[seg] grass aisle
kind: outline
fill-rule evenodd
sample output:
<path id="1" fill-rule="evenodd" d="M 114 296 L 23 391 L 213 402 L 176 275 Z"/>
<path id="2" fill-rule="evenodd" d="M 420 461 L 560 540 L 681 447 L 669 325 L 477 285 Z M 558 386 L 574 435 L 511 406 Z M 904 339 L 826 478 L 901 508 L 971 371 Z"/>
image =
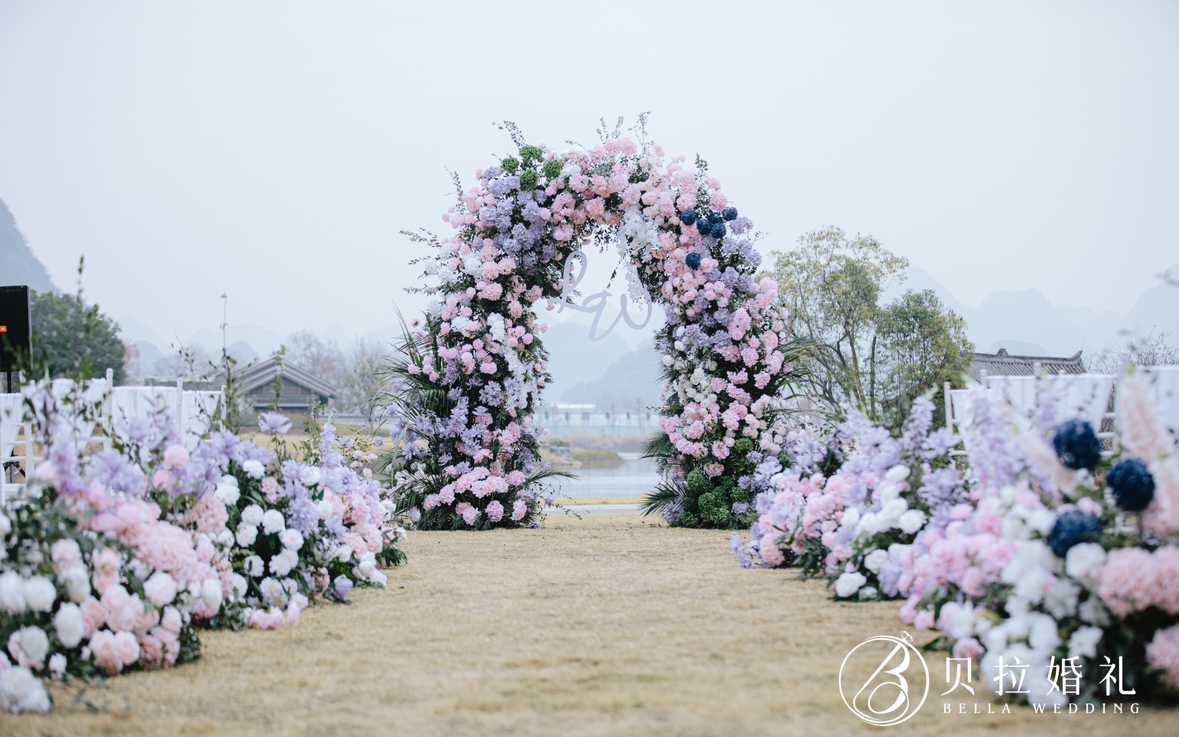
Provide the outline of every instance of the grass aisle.
<path id="1" fill-rule="evenodd" d="M 204 659 L 173 671 L 135 674 L 111 680 L 107 689 L 88 692 L 91 701 L 110 701 L 113 713 L 96 715 L 72 704 L 72 694 L 55 688 L 56 707 L 48 716 L 0 716 L 2 735 L 467 735 L 805 735 L 880 734 L 880 729 L 861 724 L 842 704 L 836 678 L 844 654 L 866 637 L 900 632 L 896 603 L 859 605 L 830 603 L 822 583 L 799 581 L 786 571 L 738 570 L 728 549 L 728 532 L 652 528 L 636 515 L 586 515 L 582 520 L 554 513 L 545 529 L 475 533 L 411 533 L 406 549 L 411 564 L 391 573 L 388 591 L 356 591 L 353 605 L 311 607 L 297 627 L 274 632 L 204 633 Z M 943 656 L 928 657 L 933 686 L 927 704 L 898 734 L 1173 735 L 1179 713 L 1155 709 L 1136 715 L 1036 715 L 1023 707 L 1005 715 L 943 714 Z"/>

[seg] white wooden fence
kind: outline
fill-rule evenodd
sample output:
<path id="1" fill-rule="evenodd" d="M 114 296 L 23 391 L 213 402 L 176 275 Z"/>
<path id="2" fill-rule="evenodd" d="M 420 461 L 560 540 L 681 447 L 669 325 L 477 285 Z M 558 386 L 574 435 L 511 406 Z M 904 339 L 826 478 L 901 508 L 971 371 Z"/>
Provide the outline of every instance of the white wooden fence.
<path id="1" fill-rule="evenodd" d="M 149 421 L 160 412 L 174 426 L 189 451 L 193 451 L 208 430 L 210 422 L 223 398 L 223 392 L 183 390 L 183 383 L 178 381 L 175 387 L 112 387 L 112 373 L 108 370 L 106 378 L 89 382 L 81 400 L 94 409 L 93 416 L 119 438 L 128 438 L 129 423 L 136 420 Z M 43 458 L 37 454 L 45 439 L 34 437 L 33 426 L 24 416 L 24 403 L 22 394 L 0 394 L 0 455 L 6 467 L 0 478 L 0 505 L 9 498 L 23 496 L 27 479 L 32 477 Z M 93 445 L 111 448 L 111 437 L 104 431 L 95 438 L 96 420 L 87 420 L 79 410 L 67 420 L 66 437 L 58 439 L 73 442 L 76 452 L 85 453 Z M 53 381 L 52 390 L 60 400 L 75 389 L 72 381 L 59 379 Z M 24 478 L 19 483 L 14 480 L 18 475 Z"/>
<path id="2" fill-rule="evenodd" d="M 1117 453 L 1116 435 L 1113 429 L 1116 377 L 1097 374 L 1043 374 L 1037 369 L 1035 376 L 989 376 L 983 371 L 980 381 L 991 398 L 1004 400 L 1015 410 L 1013 418 L 1017 424 L 1028 426 L 1043 399 L 1050 396 L 1056 403 L 1058 421 L 1074 418 L 1086 419 L 1097 430 L 1099 438 L 1110 441 L 1109 448 L 1102 454 L 1108 457 Z M 1162 421 L 1172 432 L 1179 433 L 1179 366 L 1140 367 L 1152 395 L 1152 399 Z M 947 382 L 944 387 L 945 397 L 946 425 L 963 435 L 964 444 L 969 442 L 968 434 L 960 432 L 971 425 L 970 389 L 953 390 Z M 966 455 L 966 450 L 953 450 L 950 455 Z"/>

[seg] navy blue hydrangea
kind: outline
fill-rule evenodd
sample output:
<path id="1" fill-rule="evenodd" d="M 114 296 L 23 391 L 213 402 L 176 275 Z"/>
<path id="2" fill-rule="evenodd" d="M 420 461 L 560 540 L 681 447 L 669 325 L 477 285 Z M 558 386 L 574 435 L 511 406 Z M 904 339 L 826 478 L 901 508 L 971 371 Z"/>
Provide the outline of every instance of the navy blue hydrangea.
<path id="1" fill-rule="evenodd" d="M 682 223 L 687 226 L 691 226 L 697 222 L 698 216 L 694 209 L 690 209 L 683 212 L 680 217 Z"/>
<path id="2" fill-rule="evenodd" d="M 723 219 L 726 221 L 730 221 L 735 220 L 738 216 L 738 210 L 734 207 L 727 207 L 722 211 Z"/>
<path id="3" fill-rule="evenodd" d="M 708 216 L 707 220 L 710 226 L 718 224 L 723 222 L 723 217 L 717 213 L 713 213 Z"/>
<path id="4" fill-rule="evenodd" d="M 710 232 L 713 237 L 719 239 L 725 236 L 727 229 L 723 222 L 712 224 Z"/>
<path id="5" fill-rule="evenodd" d="M 1053 444 L 1062 464 L 1073 470 L 1086 469 L 1093 472 L 1101 458 L 1101 444 L 1092 426 L 1086 421 L 1079 419 L 1072 419 L 1059 426 L 1053 440 Z"/>
<path id="6" fill-rule="evenodd" d="M 688 266 L 693 269 L 699 268 L 701 261 L 701 256 L 697 253 L 694 252 L 687 255 L 685 261 Z"/>
<path id="7" fill-rule="evenodd" d="M 1144 510 L 1153 500 L 1156 487 L 1155 480 L 1145 464 L 1138 460 L 1130 459 L 1121 462 L 1114 466 L 1106 476 L 1106 481 L 1112 492 L 1117 505 L 1126 511 L 1137 512 Z"/>
<path id="8" fill-rule="evenodd" d="M 1065 557 L 1069 549 L 1082 542 L 1090 535 L 1095 535 L 1101 531 L 1101 523 L 1097 518 L 1078 510 L 1072 510 L 1059 516 L 1054 525 L 1048 537 L 1048 544 L 1054 554 L 1061 558 Z"/>

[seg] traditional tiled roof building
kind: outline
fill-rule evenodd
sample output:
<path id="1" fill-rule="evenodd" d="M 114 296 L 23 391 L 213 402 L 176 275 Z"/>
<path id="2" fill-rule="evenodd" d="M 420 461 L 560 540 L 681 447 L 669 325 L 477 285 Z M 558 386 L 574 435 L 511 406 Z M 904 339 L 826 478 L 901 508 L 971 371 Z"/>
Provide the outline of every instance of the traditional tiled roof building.
<path id="1" fill-rule="evenodd" d="M 1043 373 L 1051 375 L 1063 373 L 1070 374 L 1085 374 L 1085 368 L 1081 358 L 1081 350 L 1069 358 L 1057 357 L 1023 356 L 1011 355 L 1001 348 L 996 354 L 974 353 L 969 373 L 975 381 L 979 381 L 984 370 L 988 376 L 1015 375 L 1035 376 L 1037 364 Z"/>

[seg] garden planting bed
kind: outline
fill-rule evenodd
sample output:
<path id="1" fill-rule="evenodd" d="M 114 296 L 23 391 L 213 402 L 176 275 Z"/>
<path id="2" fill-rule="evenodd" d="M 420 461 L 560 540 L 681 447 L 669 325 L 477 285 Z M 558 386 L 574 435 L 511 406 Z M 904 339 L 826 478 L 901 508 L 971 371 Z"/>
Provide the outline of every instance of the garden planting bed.
<path id="1" fill-rule="evenodd" d="M 899 603 L 832 603 L 822 581 L 799 581 L 792 571 L 737 568 L 724 531 L 667 529 L 635 515 L 587 515 L 582 518 L 550 513 L 544 529 L 479 532 L 413 532 L 404 546 L 410 564 L 390 571 L 388 590 L 356 590 L 351 605 L 315 606 L 304 612 L 300 625 L 272 631 L 203 632 L 204 658 L 170 671 L 131 673 L 85 693 L 93 704 L 109 703 L 110 713 L 94 714 L 73 703 L 77 689 L 52 686 L 56 705 L 50 715 L 0 715 L 2 735 L 272 734 L 687 735 L 793 735 L 879 733 L 846 710 L 837 687 L 840 664 L 848 650 L 869 636 L 900 633 Z M 962 703 L 957 695 L 943 699 L 944 655 L 928 655 L 933 687 L 927 703 L 897 734 L 1172 735 L 1179 715 L 1173 710 L 1145 709 L 1137 715 L 1037 715 L 1028 707 L 1012 707 L 1011 714 L 944 714 L 943 702 Z M 988 697 L 964 701 L 986 713 Z"/>

